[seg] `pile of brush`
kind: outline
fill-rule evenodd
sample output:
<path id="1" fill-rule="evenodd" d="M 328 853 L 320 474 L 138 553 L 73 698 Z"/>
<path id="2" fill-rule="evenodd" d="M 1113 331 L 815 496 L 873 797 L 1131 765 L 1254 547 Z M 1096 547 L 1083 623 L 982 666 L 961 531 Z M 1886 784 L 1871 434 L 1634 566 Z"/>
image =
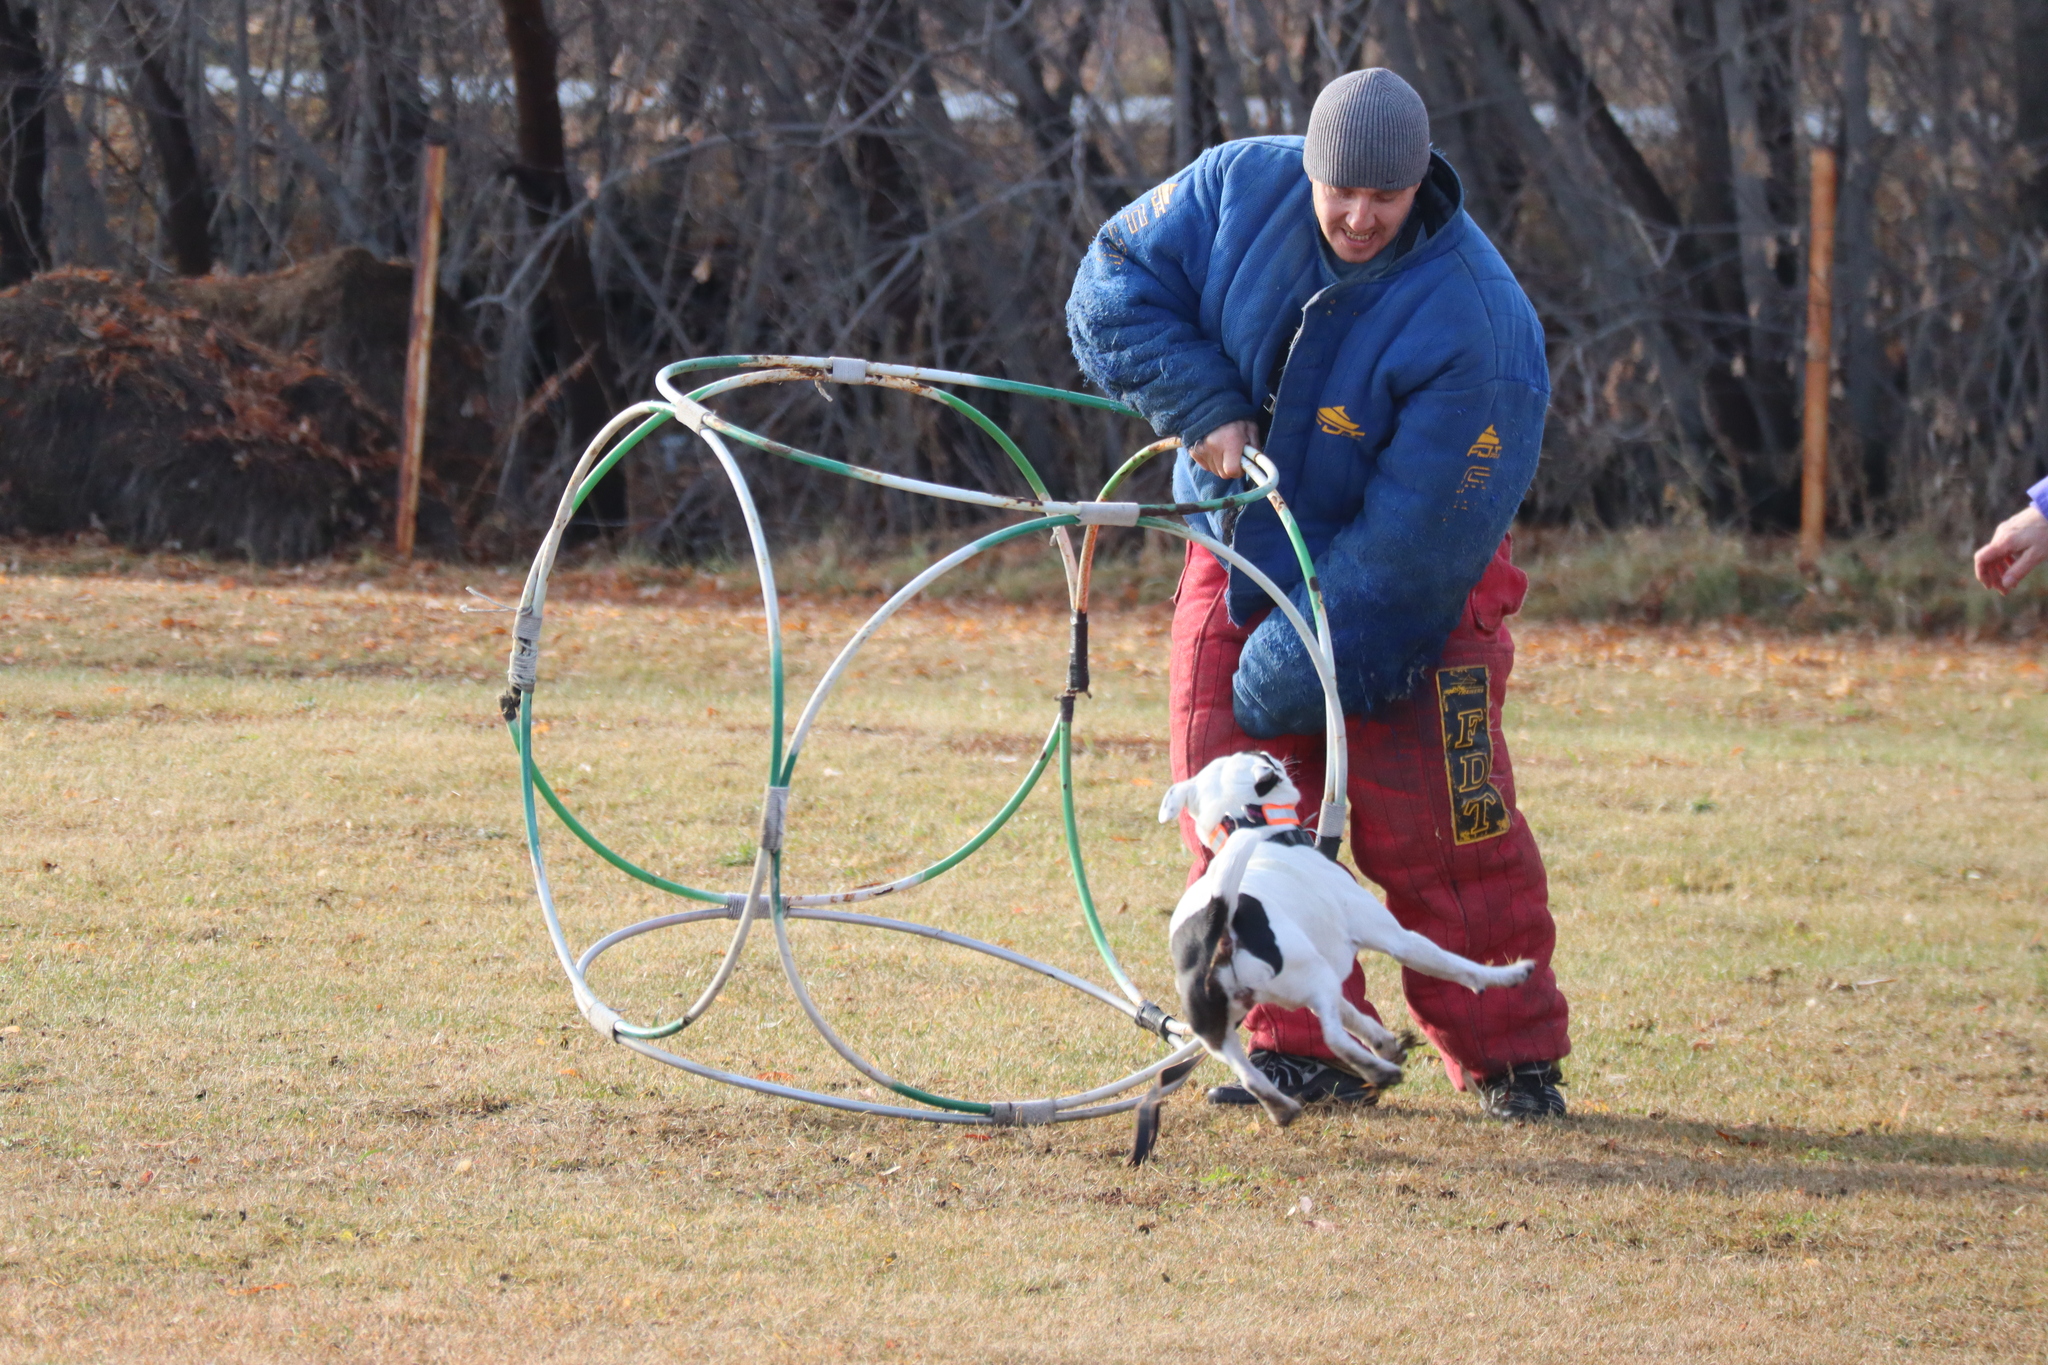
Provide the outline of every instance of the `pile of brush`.
<path id="1" fill-rule="evenodd" d="M 269 349 L 227 324 L 210 319 L 164 288 L 118 280 L 104 273 L 63 269 L 0 294 L 0 533 L 57 535 L 95 529 L 137 549 L 167 548 L 275 562 L 316 558 L 354 541 L 389 535 L 396 496 L 396 435 L 391 420 L 351 380 L 300 355 Z M 430 470 L 421 510 L 421 543 L 452 546 L 458 537 Z"/>

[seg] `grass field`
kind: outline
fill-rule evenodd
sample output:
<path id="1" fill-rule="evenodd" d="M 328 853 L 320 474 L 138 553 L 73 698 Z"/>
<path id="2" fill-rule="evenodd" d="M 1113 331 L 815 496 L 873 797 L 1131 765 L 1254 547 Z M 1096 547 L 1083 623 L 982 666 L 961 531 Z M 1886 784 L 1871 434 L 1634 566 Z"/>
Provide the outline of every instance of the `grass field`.
<path id="1" fill-rule="evenodd" d="M 0 610 L 0 1360 L 958 1360 L 1815 1361 L 2048 1359 L 2048 675 L 2039 646 L 1531 623 L 1507 720 L 1525 810 L 1546 849 L 1560 934 L 1556 970 L 1575 1007 L 1570 1122 L 1510 1128 L 1483 1121 L 1426 1057 L 1376 1112 L 1312 1110 L 1288 1130 L 1176 1098 L 1154 1163 L 1127 1171 L 1125 1120 L 988 1134 L 854 1118 L 716 1088 L 604 1044 L 578 1019 L 550 955 L 522 858 L 512 751 L 496 718 L 505 618 L 457 615 L 463 583 L 509 599 L 517 579 L 488 570 L 258 572 L 130 563 L 92 574 L 15 553 Z M 565 576 L 551 605 L 537 752 L 569 802 L 622 851 L 684 882 L 737 886 L 756 825 L 766 731 L 759 606 L 708 577 L 621 570 Z M 1042 740 L 1064 665 L 1059 611 L 958 597 L 913 612 L 876 641 L 799 769 L 788 860 L 794 891 L 870 881 L 948 848 L 998 805 Z M 912 1083 L 988 1099 L 1092 1085 L 1156 1054 L 1119 1015 L 990 960 L 804 924 L 795 937 L 821 1004 L 853 1040 Z M 1168 998 L 1163 929 L 1184 870 L 1175 836 L 1152 819 L 1164 781 L 1164 608 L 1098 610 L 1094 699 L 1081 704 L 1079 782 L 1092 871 L 1117 950 L 1156 998 Z M 1005 943 L 1102 979 L 1072 900 L 1048 789 L 980 856 L 890 910 Z M 763 934 L 721 1004 L 678 1046 L 717 1065 L 861 1093 L 790 1002 Z M 716 963 L 725 925 L 642 937 L 607 959 L 599 985 L 636 1019 L 677 1012 Z M 666 905 L 547 828 L 559 896 L 577 944 Z M 866 611 L 859 600 L 811 598 L 788 610 L 797 697 Z M 1366 965 L 1383 1003 L 1396 974 Z"/>

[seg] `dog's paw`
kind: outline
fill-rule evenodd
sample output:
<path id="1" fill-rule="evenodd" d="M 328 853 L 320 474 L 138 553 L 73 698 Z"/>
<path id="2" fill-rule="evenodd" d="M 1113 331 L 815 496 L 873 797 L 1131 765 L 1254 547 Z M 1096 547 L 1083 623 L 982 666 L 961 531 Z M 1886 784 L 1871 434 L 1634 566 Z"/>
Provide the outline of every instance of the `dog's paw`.
<path id="1" fill-rule="evenodd" d="M 1536 968 L 1536 962 L 1526 958 L 1507 965 L 1481 967 L 1474 974 L 1470 984 L 1475 993 L 1518 986 L 1526 982 Z"/>
<path id="2" fill-rule="evenodd" d="M 1300 1102 L 1277 1092 L 1270 1098 L 1260 1097 L 1260 1103 L 1276 1126 L 1284 1128 L 1292 1123 L 1301 1113 L 1304 1107 Z"/>
<path id="3" fill-rule="evenodd" d="M 1398 1067 L 1403 1066 L 1411 1050 L 1419 1044 L 1420 1040 L 1413 1031 L 1404 1029 L 1394 1035 L 1391 1044 L 1383 1048 L 1375 1048 L 1375 1052 L 1386 1061 Z"/>
<path id="4" fill-rule="evenodd" d="M 1406 1075 L 1401 1065 L 1390 1062 L 1382 1062 L 1372 1069 L 1373 1074 L 1362 1078 L 1375 1087 L 1385 1089 L 1401 1084 Z"/>

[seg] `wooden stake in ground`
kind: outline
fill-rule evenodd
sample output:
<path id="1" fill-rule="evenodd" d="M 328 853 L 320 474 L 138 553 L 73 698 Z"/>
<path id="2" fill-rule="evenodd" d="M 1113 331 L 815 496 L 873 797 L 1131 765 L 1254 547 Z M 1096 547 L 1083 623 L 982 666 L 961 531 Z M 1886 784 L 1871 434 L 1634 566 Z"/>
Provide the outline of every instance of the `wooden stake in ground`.
<path id="1" fill-rule="evenodd" d="M 1824 536 L 1826 504 L 1829 392 L 1831 369 L 1832 311 L 1831 283 L 1835 224 L 1837 169 L 1833 149 L 1818 146 L 1812 151 L 1809 250 L 1809 268 L 1803 432 L 1803 471 L 1799 562 L 1802 569 L 1810 571 L 1816 566 Z"/>
<path id="2" fill-rule="evenodd" d="M 444 142 L 432 139 L 426 143 L 422 171 L 422 185 L 403 403 L 399 497 L 394 540 L 398 558 L 411 559 L 414 549 L 435 306 L 447 148 Z"/>

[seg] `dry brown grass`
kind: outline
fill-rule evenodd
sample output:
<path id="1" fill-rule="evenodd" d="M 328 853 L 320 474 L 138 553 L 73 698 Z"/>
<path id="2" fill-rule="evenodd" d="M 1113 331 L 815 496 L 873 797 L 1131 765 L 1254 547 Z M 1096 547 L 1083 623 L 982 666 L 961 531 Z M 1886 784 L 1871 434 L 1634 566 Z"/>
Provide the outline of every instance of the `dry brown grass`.
<path id="1" fill-rule="evenodd" d="M 510 749 L 492 714 L 503 650 L 496 619 L 455 615 L 460 583 L 515 591 L 493 572 L 257 574 L 158 563 L 86 576 L 28 569 L 0 583 L 0 1068 L 0 1359 L 729 1359 L 1786 1360 L 2043 1358 L 2048 856 L 2048 676 L 2027 647 L 1530 625 L 1510 725 L 1526 807 L 1551 861 L 1562 979 L 1575 1004 L 1570 1123 L 1509 1129 L 1486 1122 L 1425 1063 L 1376 1113 L 1313 1111 L 1289 1131 L 1175 1100 L 1155 1164 L 1128 1172 L 1122 1122 L 981 1135 L 846 1117 L 723 1091 L 604 1045 L 576 1017 L 550 958 L 521 861 Z M 540 753 L 573 802 L 624 850 L 687 880 L 732 885 L 757 817 L 764 690 L 757 619 L 699 575 L 571 575 L 551 615 Z M 790 863 L 797 888 L 862 881 L 946 846 L 1002 797 L 1049 724 L 1063 636 L 1057 611 L 959 604 L 924 609 L 882 639 L 800 770 Z M 825 1008 L 906 1079 L 979 1095 L 1045 1093 L 1149 1056 L 1144 1038 L 1099 1007 L 978 959 L 809 926 L 797 938 Z M 1182 876 L 1176 840 L 1152 821 L 1163 757 L 1163 613 L 1101 611 L 1081 789 L 1097 885 L 1124 960 L 1163 994 L 1163 917 Z M 981 857 L 894 908 L 1092 969 L 1044 793 Z M 727 999 L 681 1046 L 722 1065 L 845 1086 L 851 1076 L 808 1034 L 757 939 Z M 675 1010 L 707 973 L 723 935 L 708 929 L 640 940 L 599 976 L 637 1017 Z M 580 942 L 656 903 L 549 830 L 561 894 Z M 820 599 L 791 609 L 796 671 L 812 678 L 864 610 Z"/>

